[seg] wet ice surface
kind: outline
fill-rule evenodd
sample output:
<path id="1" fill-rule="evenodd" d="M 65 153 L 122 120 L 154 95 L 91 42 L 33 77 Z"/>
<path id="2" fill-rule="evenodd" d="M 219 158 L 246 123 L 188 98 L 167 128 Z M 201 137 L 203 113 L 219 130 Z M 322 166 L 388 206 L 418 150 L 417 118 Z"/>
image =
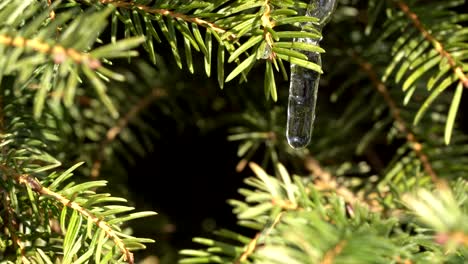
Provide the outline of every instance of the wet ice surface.
<path id="1" fill-rule="evenodd" d="M 294 148 L 304 148 L 310 143 L 314 120 L 315 120 L 315 110 L 317 97 L 317 93 L 320 79 L 320 74 L 314 71 L 291 64 L 291 70 L 289 96 L 288 104 L 286 136 L 290 146 Z M 315 27 L 320 31 L 329 20 L 336 6 L 336 0 L 311 0 L 306 15 L 318 18 L 320 25 Z M 321 66 L 321 58 L 319 53 L 315 52 L 303 52 L 307 56 L 309 61 L 313 62 Z M 320 40 L 304 39 L 303 38 L 294 40 L 298 42 L 305 42 L 317 45 Z M 303 24 L 303 27 L 307 25 L 308 24 Z"/>
<path id="2" fill-rule="evenodd" d="M 291 73 L 289 97 L 288 104 L 288 115 L 286 133 L 288 143 L 294 148 L 302 148 L 307 146 L 310 141 L 313 124 L 315 117 L 315 111 L 318 87 L 320 78 L 320 74 L 314 71 L 300 67 L 296 65 L 291 65 Z M 320 54 L 310 52 L 308 55 L 310 60 L 320 64 Z"/>
<path id="3" fill-rule="evenodd" d="M 308 16 L 312 16 L 317 18 L 320 20 L 319 22 L 321 29 L 331 19 L 332 13 L 333 13 L 335 9 L 337 4 L 336 0 L 311 0 L 307 13 Z"/>

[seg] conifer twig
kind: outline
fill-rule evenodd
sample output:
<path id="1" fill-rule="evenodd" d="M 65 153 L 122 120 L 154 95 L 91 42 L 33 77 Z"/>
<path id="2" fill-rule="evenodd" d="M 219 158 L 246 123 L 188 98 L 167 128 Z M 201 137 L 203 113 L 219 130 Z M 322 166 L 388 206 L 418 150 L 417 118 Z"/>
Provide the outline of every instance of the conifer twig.
<path id="1" fill-rule="evenodd" d="M 134 117 L 136 116 L 143 110 L 150 105 L 153 101 L 166 95 L 166 93 L 163 89 L 159 88 L 154 88 L 149 95 L 144 96 L 141 100 L 136 103 L 125 115 L 116 122 L 116 125 L 108 129 L 105 139 L 100 144 L 96 160 L 93 163 L 91 171 L 91 175 L 94 179 L 99 176 L 103 161 L 106 147 L 115 140 L 115 139 Z"/>
<path id="2" fill-rule="evenodd" d="M 235 264 L 239 264 L 242 263 L 247 260 L 248 257 L 252 254 L 253 254 L 257 247 L 258 241 L 263 233 L 264 232 L 258 232 L 255 236 L 247 245 L 245 250 L 244 251 L 235 263 Z M 266 236 L 268 236 L 274 228 L 280 221 L 282 217 L 284 214 L 284 212 L 280 212 L 275 218 L 273 222 L 265 233 Z M 294 210 L 299 209 L 296 207 L 294 208 L 285 208 L 289 210 Z"/>
<path id="3" fill-rule="evenodd" d="M 236 261 L 235 264 L 239 264 L 244 262 L 254 252 L 257 247 L 258 241 L 263 233 L 268 236 L 275 226 L 279 223 L 281 219 L 284 214 L 284 211 L 278 214 L 266 232 L 261 231 L 257 233 L 253 239 L 248 243 L 244 251 Z M 294 211 L 300 209 L 297 205 L 292 202 L 288 200 L 280 200 L 273 198 L 271 201 L 274 206 L 280 206 L 283 210 L 288 211 Z M 257 164 L 253 162 L 249 162 L 250 168 L 256 173 L 258 173 L 258 170 L 261 169 Z"/>
<path id="4" fill-rule="evenodd" d="M 55 19 L 55 12 L 56 11 L 52 10 L 49 12 L 49 16 L 51 20 Z M 52 5 L 52 0 L 47 0 L 47 3 L 49 7 Z"/>
<path id="5" fill-rule="evenodd" d="M 399 264 L 413 264 L 413 262 L 411 260 L 407 259 L 403 259 L 402 257 L 398 256 L 395 259 L 396 263 Z"/>
<path id="6" fill-rule="evenodd" d="M 20 239 L 16 233 L 17 228 L 17 224 L 16 219 L 14 215 L 14 211 L 10 205 L 10 199 L 9 195 L 7 191 L 2 189 L 1 191 L 3 198 L 3 202 L 4 210 L 6 213 L 6 219 L 8 228 L 11 233 L 13 244 L 15 248 L 17 247 L 20 249 L 21 257 L 23 263 L 30 263 L 30 261 L 26 258 L 24 250 L 24 246 Z M 3 96 L 0 96 L 0 134 L 4 134 L 4 127 L 5 123 L 3 112 Z M 7 149 L 5 146 L 1 148 L 2 156 L 6 156 Z M 7 179 L 5 174 L 2 175 L 2 181 L 6 181 Z"/>
<path id="7" fill-rule="evenodd" d="M 83 64 L 87 66 L 92 69 L 96 69 L 101 67 L 101 62 L 96 59 L 91 57 L 89 54 L 81 52 L 71 48 L 66 48 L 62 46 L 58 45 L 51 45 L 45 42 L 38 39 L 29 39 L 19 36 L 11 36 L 4 34 L 0 34 L 0 45 L 12 46 L 22 48 L 29 48 L 39 52 L 52 55 L 55 63 L 62 63 L 67 58 L 69 58 L 77 63 Z"/>
<path id="8" fill-rule="evenodd" d="M 23 243 L 22 242 L 18 236 L 16 230 L 18 230 L 18 224 L 14 215 L 14 211 L 12 207 L 11 209 L 10 202 L 10 198 L 8 193 L 6 190 L 2 190 L 3 202 L 4 210 L 6 213 L 6 220 L 9 232 L 10 232 L 14 248 L 18 248 L 20 251 L 22 263 L 26 263 L 26 264 L 30 263 L 25 254 L 24 247 Z"/>
<path id="9" fill-rule="evenodd" d="M 4 95 L 2 92 L 0 95 L 0 135 L 4 134 L 5 127 L 5 123 L 4 108 Z M 2 156 L 5 157 L 7 149 L 6 146 L 2 146 L 1 149 Z M 4 140 L 2 137 L 1 142 L 5 141 Z"/>
<path id="10" fill-rule="evenodd" d="M 359 199 L 359 198 L 354 195 L 354 193 L 347 188 L 343 186 L 338 186 L 336 181 L 336 177 L 329 172 L 323 169 L 318 160 L 316 160 L 312 155 L 307 155 L 304 160 L 305 168 L 318 178 L 314 183 L 315 188 L 320 191 L 329 190 L 333 190 L 347 202 L 352 210 L 352 205 L 357 203 L 362 205 L 364 204 L 368 205 L 371 209 L 379 211 L 376 207 Z"/>
<path id="11" fill-rule="evenodd" d="M 409 144 L 420 160 L 426 173 L 431 177 L 432 181 L 438 185 L 441 183 L 429 160 L 427 155 L 424 153 L 422 144 L 418 140 L 415 135 L 408 127 L 402 117 L 401 118 L 400 110 L 395 102 L 391 96 L 385 84 L 380 80 L 375 72 L 371 63 L 363 60 L 357 53 L 353 52 L 352 56 L 358 64 L 366 73 L 377 91 L 383 96 L 384 100 L 390 109 L 392 116 L 396 123 L 396 127 L 402 134 L 406 135 L 406 139 Z"/>
<path id="12" fill-rule="evenodd" d="M 463 72 L 463 68 L 461 66 L 457 66 L 455 59 L 451 55 L 444 47 L 441 42 L 436 39 L 424 26 L 421 22 L 417 14 L 411 11 L 408 5 L 404 1 L 398 0 L 400 1 L 396 1 L 396 4 L 411 21 L 414 25 L 421 33 L 427 41 L 431 42 L 434 48 L 442 57 L 447 59 L 447 61 L 456 75 L 460 80 L 463 84 L 465 88 L 468 88 L 468 76 Z"/>
<path id="13" fill-rule="evenodd" d="M 221 34 L 228 32 L 226 30 L 213 23 L 196 17 L 192 17 L 188 15 L 171 11 L 167 9 L 163 9 L 153 8 L 145 5 L 139 4 L 132 2 L 123 1 L 119 0 L 100 0 L 101 3 L 106 4 L 111 4 L 117 7 L 124 8 L 134 8 L 153 14 L 159 14 L 164 16 L 168 16 L 174 18 L 182 19 L 182 20 L 202 26 L 210 29 Z M 235 34 L 231 34 L 227 37 L 230 39 L 234 39 L 236 38 Z"/>
<path id="14" fill-rule="evenodd" d="M 247 260 L 247 259 L 255 250 L 257 246 L 258 239 L 260 238 L 261 232 L 258 232 L 252 240 L 247 244 L 246 249 L 235 263 L 235 264 L 239 264 Z"/>
<path id="15" fill-rule="evenodd" d="M 35 192 L 43 196 L 47 196 L 53 198 L 64 206 L 68 207 L 79 212 L 80 214 L 89 219 L 99 228 L 104 231 L 107 236 L 112 239 L 115 244 L 124 255 L 124 260 L 128 261 L 128 263 L 133 264 L 134 262 L 133 253 L 127 248 L 122 240 L 107 223 L 83 207 L 79 204 L 67 198 L 62 195 L 51 190 L 45 187 L 37 180 L 33 177 L 27 174 L 19 174 L 5 165 L 0 164 L 0 170 L 7 174 L 11 176 L 19 183 L 29 187 Z"/>
<path id="16" fill-rule="evenodd" d="M 335 260 L 336 256 L 340 254 L 345 246 L 347 242 L 347 241 L 344 240 L 337 242 L 336 246 L 329 250 L 325 253 L 323 258 L 320 264 L 331 264 L 335 263 Z"/>
<path id="17" fill-rule="evenodd" d="M 261 18 L 263 30 L 263 36 L 265 40 L 265 42 L 271 47 L 269 48 L 273 47 L 274 43 L 273 42 L 273 38 L 269 30 L 267 29 L 271 28 L 270 29 L 274 27 L 275 25 L 274 21 L 271 20 L 271 9 L 270 5 L 269 0 L 265 0 L 264 6 L 266 11 L 262 14 Z M 276 54 L 273 51 L 270 55 L 270 59 L 274 58 Z"/>
<path id="18" fill-rule="evenodd" d="M 349 203 L 351 204 L 358 203 L 362 203 L 359 199 L 355 197 L 353 193 L 344 187 L 337 187 L 335 182 L 331 181 L 334 177 L 328 172 L 322 169 L 318 162 L 310 155 L 306 157 L 306 167 L 318 177 L 321 178 L 320 185 L 316 186 L 318 190 L 333 189 Z M 301 210 L 303 209 L 294 203 L 288 200 L 276 199 L 271 199 L 272 205 L 281 207 L 284 211 L 279 213 L 275 218 L 273 222 L 266 232 L 258 232 L 254 238 L 248 243 L 244 251 L 235 263 L 235 264 L 239 264 L 247 260 L 248 257 L 254 252 L 258 245 L 258 241 L 262 234 L 269 235 L 271 231 L 281 220 L 284 212 Z M 333 263 L 334 257 L 341 252 L 346 242 L 347 241 L 341 241 L 331 250 L 326 253 L 321 264 L 328 264 Z M 249 165 L 255 173 L 257 165 L 250 161 Z"/>

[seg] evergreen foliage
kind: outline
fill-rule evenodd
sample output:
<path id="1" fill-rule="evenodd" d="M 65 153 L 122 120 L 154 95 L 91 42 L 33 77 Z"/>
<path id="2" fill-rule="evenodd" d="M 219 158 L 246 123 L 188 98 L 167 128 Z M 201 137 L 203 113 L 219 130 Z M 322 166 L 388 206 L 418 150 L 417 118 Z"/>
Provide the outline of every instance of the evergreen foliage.
<path id="1" fill-rule="evenodd" d="M 303 22 L 317 23 L 317 19 L 304 15 L 310 1 L 296 0 L 213 0 L 209 1 L 161 0 L 8 0 L 0 2 L 0 187 L 1 207 L 0 258 L 3 263 L 134 263 L 133 251 L 144 249 L 153 239 L 133 236 L 131 220 L 142 218 L 154 222 L 153 211 L 133 211 L 126 184 L 127 165 L 152 152 L 155 141 L 164 140 L 165 124 L 151 126 L 159 120 L 172 120 L 181 131 L 188 122 L 204 131 L 222 127 L 230 128 L 226 139 L 238 143 L 238 172 L 249 168 L 256 176 L 244 178 L 246 186 L 238 186 L 242 199 L 228 200 L 238 221 L 239 230 L 217 229 L 212 236 L 194 238 L 193 249 L 180 249 L 179 263 L 466 263 L 468 251 L 468 136 L 463 107 L 463 92 L 468 86 L 468 8 L 464 0 L 340 0 L 335 15 L 323 33 L 313 27 L 302 28 Z M 285 137 L 287 85 L 290 63 L 322 73 L 316 124 L 311 146 L 295 151 L 287 145 Z M 195 89 L 202 85 L 182 78 L 184 73 L 199 79 L 202 71 L 208 87 L 213 79 L 223 96 L 206 96 Z M 303 51 L 323 53 L 323 67 L 308 60 Z M 298 38 L 320 39 L 322 47 L 312 43 L 294 42 Z"/>

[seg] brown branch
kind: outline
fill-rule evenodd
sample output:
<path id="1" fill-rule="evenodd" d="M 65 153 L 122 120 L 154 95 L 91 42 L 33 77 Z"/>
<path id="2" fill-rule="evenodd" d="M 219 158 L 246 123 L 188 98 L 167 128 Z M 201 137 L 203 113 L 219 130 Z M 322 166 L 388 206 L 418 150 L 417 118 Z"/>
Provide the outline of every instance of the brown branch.
<path id="1" fill-rule="evenodd" d="M 274 198 L 271 201 L 272 205 L 277 206 L 278 206 L 282 209 L 287 210 L 303 210 L 295 203 L 294 203 L 289 200 L 286 200 Z"/>
<path id="2" fill-rule="evenodd" d="M 38 52 L 52 55 L 54 62 L 58 64 L 63 62 L 67 57 L 74 61 L 78 63 L 84 64 L 92 69 L 96 69 L 102 66 L 101 65 L 100 61 L 96 59 L 91 57 L 89 54 L 81 52 L 71 48 L 66 48 L 62 46 L 58 45 L 51 45 L 38 39 L 27 39 L 23 37 L 19 36 L 9 36 L 4 34 L 0 34 L 0 44 L 2 45 L 18 47 L 23 48 L 30 48 Z"/>
<path id="3" fill-rule="evenodd" d="M 423 147 L 414 134 L 410 130 L 401 116 L 400 110 L 395 102 L 391 96 L 385 84 L 380 80 L 375 72 L 371 63 L 365 61 L 354 52 L 352 55 L 361 68 L 365 71 L 377 91 L 383 96 L 384 100 L 390 109 L 392 116 L 396 123 L 396 127 L 402 134 L 406 135 L 406 139 L 409 144 L 420 160 L 426 172 L 431 178 L 434 183 L 439 184 L 440 182 L 436 173 L 432 167 L 427 155 L 422 150 Z"/>
<path id="4" fill-rule="evenodd" d="M 0 134 L 4 134 L 5 126 L 4 105 L 3 104 L 5 94 L 3 92 L 3 88 L 0 93 Z M 6 147 L 5 146 L 1 148 L 2 153 L 5 156 L 6 151 Z M 4 138 L 2 138 L 1 142 L 5 141 L 4 140 Z"/>
<path id="5" fill-rule="evenodd" d="M 271 50 L 274 45 L 274 43 L 272 35 L 268 29 L 272 29 L 275 25 L 275 23 L 271 18 L 271 9 L 270 5 L 269 0 L 265 0 L 264 6 L 265 10 L 261 17 L 261 19 L 263 30 L 263 36 L 265 41 L 269 48 Z M 273 60 L 276 56 L 276 54 L 272 50 L 268 57 L 269 60 Z"/>
<path id="6" fill-rule="evenodd" d="M 318 191 L 333 190 L 339 195 L 348 203 L 347 209 L 353 213 L 351 205 L 353 205 L 357 203 L 362 204 L 366 203 L 358 199 L 351 191 L 344 187 L 338 185 L 335 180 L 336 177 L 333 176 L 322 168 L 317 160 L 310 155 L 307 155 L 305 161 L 305 167 L 316 176 L 318 177 L 314 186 Z M 274 198 L 271 200 L 272 206 L 279 206 L 283 211 L 278 214 L 269 228 L 264 234 L 268 236 L 272 230 L 280 221 L 285 212 L 292 211 L 299 211 L 304 209 L 289 200 Z M 247 260 L 248 257 L 254 252 L 258 245 L 257 244 L 262 232 L 259 232 L 247 245 L 245 250 L 234 264 L 239 264 Z M 332 264 L 335 256 L 341 252 L 346 242 L 347 241 L 342 241 L 333 249 L 326 253 L 321 264 Z M 259 166 L 250 161 L 249 165 L 256 175 L 260 169 L 262 173 L 263 171 Z M 376 206 L 367 204 L 370 208 L 376 210 Z"/>
<path id="7" fill-rule="evenodd" d="M 254 252 L 257 247 L 257 244 L 262 232 L 258 232 L 255 236 L 247 245 L 246 249 L 241 255 L 236 262 L 233 263 L 238 264 L 245 262 L 250 255 Z M 276 225 L 280 222 L 281 219 L 284 214 L 284 212 L 280 212 L 275 218 L 272 224 L 271 225 L 265 233 L 266 236 L 268 236 Z M 290 209 L 293 210 L 295 209 Z"/>
<path id="8" fill-rule="evenodd" d="M 399 264 L 413 264 L 413 262 L 411 260 L 407 259 L 403 259 L 402 257 L 398 256 L 396 256 L 395 259 L 396 263 Z"/>
<path id="9" fill-rule="evenodd" d="M 272 206 L 279 206 L 283 211 L 278 214 L 275 218 L 273 222 L 265 233 L 264 232 L 265 236 L 268 236 L 276 225 L 280 222 L 281 219 L 284 214 L 284 211 L 293 211 L 301 209 L 297 205 L 292 202 L 288 200 L 285 200 L 274 198 L 271 200 Z M 261 236 L 263 232 L 258 232 L 254 238 L 248 243 L 245 250 L 240 256 L 234 263 L 239 264 L 245 262 L 250 255 L 254 252 L 257 247 L 258 240 Z M 250 162 L 249 165 L 252 170 L 256 173 L 265 173 L 255 162 Z"/>
<path id="10" fill-rule="evenodd" d="M 137 4 L 133 2 L 129 2 L 117 0 L 100 0 L 101 3 L 106 4 L 111 4 L 117 7 L 130 9 L 133 8 L 144 11 L 148 13 L 155 14 L 159 14 L 161 15 L 183 20 L 191 23 L 195 23 L 198 25 L 208 28 L 221 34 L 228 32 L 224 29 L 211 22 L 206 21 L 202 19 L 196 17 L 192 17 L 181 13 L 177 13 L 166 9 L 160 9 L 154 8 L 144 5 Z M 230 39 L 235 39 L 237 35 L 231 34 L 227 37 Z"/>
<path id="11" fill-rule="evenodd" d="M 0 163 L 0 169 L 6 174 L 13 176 L 16 181 L 21 184 L 27 186 L 37 193 L 44 196 L 48 196 L 53 198 L 64 206 L 68 207 L 77 211 L 82 215 L 87 218 L 91 220 L 96 226 L 105 232 L 107 236 L 113 240 L 115 244 L 124 255 L 124 260 L 128 261 L 128 263 L 133 264 L 134 262 L 133 254 L 131 253 L 122 240 L 107 223 L 90 212 L 77 203 L 43 186 L 41 183 L 31 176 L 27 174 L 18 174 L 8 167 Z"/>
<path id="12" fill-rule="evenodd" d="M 51 20 L 54 20 L 56 15 L 54 11 L 55 10 L 51 10 L 49 13 L 49 16 Z M 47 3 L 49 7 L 52 5 L 52 0 L 47 0 Z"/>
<path id="13" fill-rule="evenodd" d="M 318 161 L 310 155 L 307 155 L 305 159 L 305 167 L 319 179 L 315 181 L 314 187 L 319 191 L 330 190 L 334 190 L 339 195 L 348 203 L 347 208 L 353 214 L 352 205 L 357 203 L 362 204 L 366 204 L 366 203 L 358 199 L 351 191 L 344 187 L 338 185 L 335 180 L 336 178 L 322 168 Z M 276 225 L 279 223 L 285 212 L 292 211 L 299 211 L 304 209 L 289 200 L 274 198 L 271 200 L 272 206 L 279 206 L 283 211 L 278 214 L 269 228 L 264 234 L 268 236 Z M 243 263 L 256 249 L 258 245 L 257 244 L 262 232 L 259 232 L 247 245 L 245 250 L 237 260 L 235 264 Z M 334 263 L 334 259 L 343 249 L 347 241 L 340 241 L 334 248 L 326 253 L 323 258 L 321 264 L 330 264 Z M 251 161 L 249 165 L 256 175 L 261 168 Z M 370 208 L 375 210 L 376 206 L 374 206 L 367 204 Z"/>
<path id="14" fill-rule="evenodd" d="M 260 232 L 255 235 L 255 236 L 249 243 L 247 246 L 245 251 L 244 251 L 236 262 L 233 263 L 238 264 L 242 263 L 247 260 L 247 259 L 255 250 L 257 246 L 258 239 L 260 238 L 261 234 Z"/>
<path id="15" fill-rule="evenodd" d="M 457 65 L 456 61 L 444 47 L 441 42 L 436 39 L 424 26 L 419 19 L 417 14 L 411 11 L 408 5 L 402 1 L 397 1 L 396 4 L 405 14 L 411 20 L 415 27 L 419 30 L 426 40 L 431 42 L 436 51 L 444 58 L 446 58 L 453 71 L 463 84 L 465 88 L 468 88 L 468 78 L 463 71 L 462 67 Z"/>
<path id="16" fill-rule="evenodd" d="M 339 242 L 338 241 L 337 245 L 330 250 L 328 250 L 324 256 L 322 262 L 321 260 L 320 264 L 331 264 L 335 263 L 334 260 L 338 254 L 340 254 L 345 246 L 347 242 L 348 241 L 343 240 Z"/>
<path id="17" fill-rule="evenodd" d="M 107 131 L 105 139 L 101 143 L 99 148 L 99 152 L 96 159 L 93 163 L 91 174 L 92 177 L 95 178 L 99 176 L 102 165 L 104 158 L 104 152 L 106 147 L 115 140 L 115 139 L 134 117 L 151 104 L 154 100 L 164 96 L 166 96 L 166 92 L 160 88 L 154 88 L 149 95 L 145 96 L 130 109 L 125 116 L 124 116 L 117 121 L 116 125 L 112 127 Z"/>
<path id="18" fill-rule="evenodd" d="M 14 247 L 19 249 L 21 254 L 22 262 L 25 263 L 30 263 L 29 260 L 25 257 L 24 246 L 23 244 L 17 235 L 16 232 L 18 225 L 16 219 L 14 215 L 14 211 L 10 205 L 10 200 L 11 200 L 7 191 L 2 189 L 1 192 L 3 195 L 3 202 L 4 210 L 6 213 L 6 219 L 7 225 L 11 235 Z M 4 134 L 5 125 L 5 121 L 3 111 L 3 99 L 4 94 L 0 94 L 0 134 Z M 7 151 L 8 151 L 6 146 L 1 148 L 2 156 L 6 156 Z M 3 182 L 7 181 L 7 177 L 4 173 L 2 177 Z M 0 141 L 2 142 L 5 140 L 3 139 Z"/>
<path id="19" fill-rule="evenodd" d="M 347 188 L 343 186 L 339 186 L 336 181 L 336 177 L 329 172 L 323 169 L 320 163 L 312 155 L 307 155 L 304 160 L 305 168 L 318 178 L 314 181 L 314 186 L 318 191 L 332 190 L 336 192 L 340 196 L 349 204 L 348 210 L 352 213 L 352 206 L 355 204 L 366 205 L 374 211 L 380 211 L 379 207 L 371 201 L 367 203 L 356 197 L 354 193 Z"/>
<path id="20" fill-rule="evenodd" d="M 23 243 L 22 242 L 15 231 L 18 230 L 18 225 L 13 208 L 11 208 L 10 204 L 10 200 L 11 200 L 7 191 L 2 189 L 3 197 L 4 212 L 6 212 L 6 220 L 8 228 L 9 231 L 12 239 L 14 248 L 18 248 L 20 252 L 21 256 L 22 263 L 30 263 L 26 256 Z"/>

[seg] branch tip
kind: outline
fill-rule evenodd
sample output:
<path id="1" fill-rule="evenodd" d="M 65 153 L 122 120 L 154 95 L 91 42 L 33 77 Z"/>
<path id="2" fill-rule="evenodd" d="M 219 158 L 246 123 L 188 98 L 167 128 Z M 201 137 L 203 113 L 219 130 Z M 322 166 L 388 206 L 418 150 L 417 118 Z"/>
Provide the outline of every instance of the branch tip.
<path id="1" fill-rule="evenodd" d="M 465 88 L 468 88 L 468 77 L 463 71 L 462 67 L 458 65 L 455 60 L 452 56 L 444 47 L 441 42 L 436 39 L 424 26 L 416 13 L 412 12 L 410 8 L 406 3 L 401 0 L 397 1 L 396 0 L 396 4 L 403 12 L 412 22 L 416 29 L 418 29 L 426 40 L 432 43 L 434 48 L 442 57 L 447 59 L 447 61 L 455 74 L 460 80 Z"/>
<path id="2" fill-rule="evenodd" d="M 431 177 L 433 183 L 438 184 L 440 181 L 430 162 L 428 157 L 423 151 L 423 146 L 418 140 L 414 133 L 409 129 L 406 123 L 401 116 L 401 112 L 399 108 L 390 94 L 385 84 L 378 78 L 377 74 L 373 68 L 373 66 L 370 62 L 366 61 L 362 58 L 354 51 L 351 56 L 356 62 L 366 73 L 377 91 L 382 95 L 385 102 L 388 106 L 390 108 L 391 114 L 396 123 L 396 127 L 401 133 L 405 135 L 407 141 L 420 160 L 426 173 Z"/>

